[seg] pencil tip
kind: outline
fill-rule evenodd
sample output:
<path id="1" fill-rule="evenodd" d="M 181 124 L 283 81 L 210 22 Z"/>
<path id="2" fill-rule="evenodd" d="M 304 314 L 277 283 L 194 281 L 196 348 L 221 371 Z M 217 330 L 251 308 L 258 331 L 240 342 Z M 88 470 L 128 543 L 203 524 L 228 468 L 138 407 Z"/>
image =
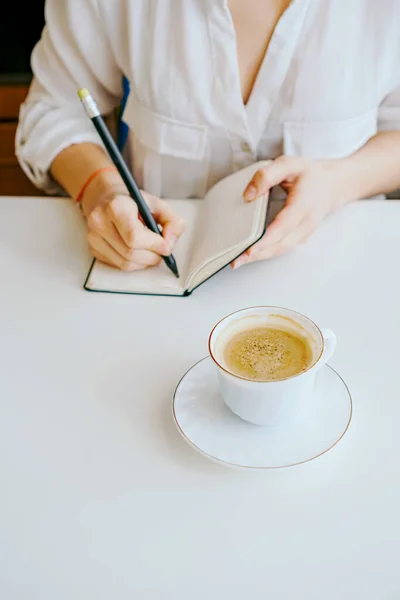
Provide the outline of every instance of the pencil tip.
<path id="1" fill-rule="evenodd" d="M 179 279 L 180 277 L 177 265 L 175 260 L 173 256 L 172 255 L 167 258 L 167 263 L 172 273 Z"/>

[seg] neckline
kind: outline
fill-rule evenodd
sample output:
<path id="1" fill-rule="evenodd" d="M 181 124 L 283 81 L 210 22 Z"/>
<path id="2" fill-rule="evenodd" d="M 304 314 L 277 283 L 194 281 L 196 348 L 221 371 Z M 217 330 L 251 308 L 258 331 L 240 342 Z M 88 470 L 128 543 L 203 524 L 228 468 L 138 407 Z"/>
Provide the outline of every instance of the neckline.
<path id="1" fill-rule="evenodd" d="M 300 0 L 292 0 L 279 18 L 272 32 L 269 42 L 265 51 L 259 67 L 247 100 L 248 101 L 244 102 L 242 90 L 241 76 L 239 62 L 237 38 L 233 17 L 228 4 L 228 0 L 224 0 L 224 6 L 228 16 L 229 26 L 231 28 L 235 52 L 235 84 L 236 91 L 238 90 L 242 106 L 245 111 L 251 106 L 253 99 L 257 94 L 257 90 L 260 86 L 260 82 L 262 79 L 262 73 L 265 69 L 265 65 L 268 61 L 270 53 L 270 49 L 275 47 L 275 37 L 280 37 L 280 33 L 282 28 L 282 23 L 285 24 L 287 13 L 291 12 L 293 5 L 298 4 Z"/>
<path id="2" fill-rule="evenodd" d="M 228 0 L 224 0 L 220 6 L 223 10 L 225 19 L 224 33 L 229 35 L 231 45 L 224 44 L 223 48 L 230 68 L 228 77 L 223 77 L 219 84 L 223 86 L 222 79 L 229 88 L 220 88 L 224 98 L 229 93 L 231 113 L 239 119 L 236 130 L 243 132 L 254 152 L 263 131 L 260 122 L 268 119 L 276 101 L 280 90 L 288 72 L 302 27 L 305 15 L 311 0 L 292 0 L 279 19 L 275 27 L 263 58 L 246 104 L 244 103 L 242 95 L 236 32 L 233 18 L 228 5 Z M 271 87 L 267 95 L 262 88 Z"/>

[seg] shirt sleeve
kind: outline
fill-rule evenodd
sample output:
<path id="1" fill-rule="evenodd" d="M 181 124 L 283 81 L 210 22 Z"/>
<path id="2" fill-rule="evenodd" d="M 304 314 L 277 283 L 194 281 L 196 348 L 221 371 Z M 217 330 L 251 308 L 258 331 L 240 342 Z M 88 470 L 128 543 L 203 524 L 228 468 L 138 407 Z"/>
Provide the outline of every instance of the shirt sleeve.
<path id="1" fill-rule="evenodd" d="M 400 85 L 390 93 L 388 94 L 380 106 L 378 114 L 378 131 L 395 131 L 400 130 Z"/>
<path id="2" fill-rule="evenodd" d="M 88 142 L 102 144 L 77 95 L 79 88 L 87 87 L 95 99 L 102 114 L 109 114 L 120 102 L 122 95 L 122 74 L 115 60 L 105 32 L 105 28 L 97 9 L 96 0 L 46 0 L 46 25 L 41 39 L 32 53 L 32 67 L 34 78 L 27 99 L 21 107 L 19 124 L 16 137 L 16 154 L 23 170 L 36 186 L 52 194 L 60 190 L 48 173 L 53 160 L 62 150 L 73 144 Z"/>

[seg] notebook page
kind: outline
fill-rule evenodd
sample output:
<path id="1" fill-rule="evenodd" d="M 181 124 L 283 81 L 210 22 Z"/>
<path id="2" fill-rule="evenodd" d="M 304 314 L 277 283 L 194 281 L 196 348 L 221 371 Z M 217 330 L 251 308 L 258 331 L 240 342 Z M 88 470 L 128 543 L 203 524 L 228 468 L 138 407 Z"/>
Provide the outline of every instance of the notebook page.
<path id="1" fill-rule="evenodd" d="M 192 251 L 191 247 L 193 243 L 197 217 L 200 206 L 204 204 L 204 200 L 167 200 L 174 211 L 186 220 L 186 230 L 180 239 L 174 253 L 180 275 L 179 280 L 172 274 L 163 261 L 157 266 L 141 271 L 131 272 L 125 272 L 96 261 L 86 284 L 87 288 L 94 291 L 107 291 L 114 292 L 160 294 L 180 295 L 184 293 L 188 270 L 188 265 Z"/>
<path id="2" fill-rule="evenodd" d="M 230 175 L 219 182 L 209 191 L 205 198 L 204 204 L 199 215 L 197 229 L 195 233 L 192 256 L 189 266 L 189 281 L 202 266 L 244 243 L 253 235 L 259 226 L 260 206 L 265 206 L 265 200 L 260 199 L 252 203 L 246 203 L 243 198 L 243 192 L 257 170 L 268 164 L 268 161 L 260 161 Z"/>
<path id="3" fill-rule="evenodd" d="M 204 263 L 202 267 L 192 274 L 192 275 L 189 279 L 188 291 L 190 292 L 199 285 L 228 264 L 235 259 L 251 245 L 262 236 L 265 228 L 265 217 L 267 213 L 268 197 L 264 197 L 263 200 L 258 201 L 260 210 L 256 219 L 256 225 L 251 235 L 242 243 L 230 248 L 227 252 L 221 254 L 216 258 L 211 258 L 208 262 Z"/>

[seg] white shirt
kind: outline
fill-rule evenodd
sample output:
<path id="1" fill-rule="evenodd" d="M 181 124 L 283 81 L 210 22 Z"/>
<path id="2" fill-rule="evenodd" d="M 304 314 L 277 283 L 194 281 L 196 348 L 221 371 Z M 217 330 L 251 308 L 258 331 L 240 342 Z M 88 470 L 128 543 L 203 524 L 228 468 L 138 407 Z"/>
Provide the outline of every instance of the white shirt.
<path id="1" fill-rule="evenodd" d="M 104 114 L 111 112 L 121 101 L 123 75 L 130 81 L 131 91 L 123 119 L 130 127 L 129 153 L 134 177 L 143 189 L 162 197 L 201 197 L 212 184 L 222 177 L 257 160 L 275 158 L 282 153 L 319 158 L 344 157 L 356 151 L 379 130 L 400 130 L 400 0 L 294 0 L 277 25 L 247 105 L 242 102 L 234 26 L 225 0 L 46 0 L 47 27 L 33 54 L 32 62 L 35 78 L 28 98 L 22 108 L 17 138 L 17 154 L 24 169 L 36 184 L 50 192 L 56 191 L 48 173 L 52 160 L 67 146 L 81 142 L 100 142 L 76 95 L 81 86 L 89 89 Z"/>

